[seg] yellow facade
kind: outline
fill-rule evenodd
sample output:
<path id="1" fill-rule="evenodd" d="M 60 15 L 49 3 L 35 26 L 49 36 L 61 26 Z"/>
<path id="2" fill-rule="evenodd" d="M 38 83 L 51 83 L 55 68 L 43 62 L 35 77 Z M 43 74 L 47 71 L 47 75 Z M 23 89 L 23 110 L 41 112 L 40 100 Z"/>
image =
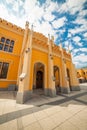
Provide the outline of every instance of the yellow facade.
<path id="1" fill-rule="evenodd" d="M 86 82 L 87 80 L 87 68 L 80 68 L 82 69 L 77 69 L 77 77 L 79 80 L 79 82 Z"/>
<path id="2" fill-rule="evenodd" d="M 35 89 L 41 89 L 43 90 L 45 95 L 53 97 L 58 95 L 58 93 L 70 93 L 70 91 L 76 90 L 80 90 L 79 87 L 78 81 L 76 77 L 76 71 L 74 66 L 72 62 L 71 54 L 67 52 L 63 49 L 61 43 L 60 46 L 54 45 L 54 41 L 52 36 L 51 38 L 49 34 L 47 39 L 44 35 L 33 31 L 33 29 L 29 30 L 29 24 L 27 21 L 25 26 L 25 30 L 22 29 L 4 20 L 0 19 L 0 38 L 2 38 L 0 44 L 0 62 L 1 66 L 0 83 L 0 88 L 8 88 L 9 85 L 14 85 L 14 84 L 18 86 L 17 98 L 17 102 L 19 103 L 23 103 L 30 98 L 30 97 L 32 93 Z M 5 72 L 3 69 L 5 65 L 6 67 L 6 63 L 9 63 L 8 70 L 7 67 Z M 11 43 L 13 40 L 15 44 L 11 45 Z M 7 73 L 7 77 L 3 78 L 4 76 L 2 75 L 6 75 Z M 6 38 L 4 42 L 3 37 Z M 10 40 L 7 39 L 12 39 Z"/>

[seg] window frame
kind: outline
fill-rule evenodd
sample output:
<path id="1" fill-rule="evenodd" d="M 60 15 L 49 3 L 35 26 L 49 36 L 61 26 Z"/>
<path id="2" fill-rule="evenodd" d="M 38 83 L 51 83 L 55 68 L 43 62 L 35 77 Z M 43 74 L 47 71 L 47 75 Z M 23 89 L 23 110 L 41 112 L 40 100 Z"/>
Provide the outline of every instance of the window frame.
<path id="1" fill-rule="evenodd" d="M 10 66 L 9 62 L 6 62 L 5 61 L 3 62 L 3 61 L 0 61 L 1 64 L 1 68 L 0 68 L 0 79 L 7 79 L 8 78 L 8 73 L 9 73 L 9 66 Z M 4 69 L 4 65 L 5 65 L 5 67 L 6 67 L 6 64 L 8 64 L 7 68 L 6 68 L 7 70 Z M 5 76 L 3 76 L 2 71 L 5 73 Z M 4 71 L 7 71 L 7 72 L 4 72 Z M 4 71 L 3 70 L 4 70 Z"/>
<path id="2" fill-rule="evenodd" d="M 2 36 L 0 38 L 0 43 L 2 47 L 2 49 L 0 49 L 0 51 L 8 52 L 9 53 L 13 53 L 14 52 L 15 40 L 14 39 L 6 38 Z M 7 47 L 9 49 L 4 49 Z M 9 43 L 5 42 L 8 41 L 9 41 Z M 4 41 L 1 40 L 4 39 Z M 11 50 L 12 50 L 12 51 L 11 52 Z"/>

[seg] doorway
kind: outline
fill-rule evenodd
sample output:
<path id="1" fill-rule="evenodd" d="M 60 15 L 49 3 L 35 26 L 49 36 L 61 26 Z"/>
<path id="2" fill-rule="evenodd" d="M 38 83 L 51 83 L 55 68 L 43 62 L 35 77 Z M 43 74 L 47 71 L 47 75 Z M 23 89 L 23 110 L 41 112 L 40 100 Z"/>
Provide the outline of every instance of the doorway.
<path id="1" fill-rule="evenodd" d="M 43 87 L 43 72 L 39 70 L 38 72 L 37 70 L 36 77 L 36 89 L 42 89 Z"/>
<path id="2" fill-rule="evenodd" d="M 45 79 L 44 74 L 45 76 L 44 71 L 44 64 L 43 64 L 39 62 L 37 62 L 36 64 L 35 62 L 34 68 L 33 81 L 33 88 L 34 90 L 39 89 L 44 89 Z"/>

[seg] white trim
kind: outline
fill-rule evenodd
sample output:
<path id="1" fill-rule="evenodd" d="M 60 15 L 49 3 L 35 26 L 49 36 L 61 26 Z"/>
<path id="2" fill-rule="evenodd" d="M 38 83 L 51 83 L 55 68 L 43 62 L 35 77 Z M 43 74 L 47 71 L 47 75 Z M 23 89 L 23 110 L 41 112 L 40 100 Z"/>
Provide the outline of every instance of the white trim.
<path id="1" fill-rule="evenodd" d="M 7 82 L 16 82 L 18 80 L 10 80 L 4 79 L 0 79 L 0 82 L 4 81 Z"/>
<path id="2" fill-rule="evenodd" d="M 48 53 L 48 49 L 38 46 L 34 45 L 32 45 L 32 49 L 34 49 L 39 50 L 43 52 Z"/>
<path id="3" fill-rule="evenodd" d="M 21 56 L 13 53 L 7 52 L 3 50 L 0 50 L 0 53 L 6 53 L 10 55 L 17 56 L 15 57 L 19 57 Z"/>

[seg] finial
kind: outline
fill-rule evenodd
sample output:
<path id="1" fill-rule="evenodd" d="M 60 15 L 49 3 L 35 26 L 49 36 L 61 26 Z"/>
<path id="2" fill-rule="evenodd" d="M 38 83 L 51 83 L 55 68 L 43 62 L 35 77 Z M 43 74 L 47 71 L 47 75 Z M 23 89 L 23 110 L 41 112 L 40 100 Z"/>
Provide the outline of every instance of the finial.
<path id="1" fill-rule="evenodd" d="M 51 38 L 53 42 L 54 40 L 54 36 L 52 34 Z"/>
<path id="2" fill-rule="evenodd" d="M 29 22 L 27 20 L 25 26 L 28 27 L 29 27 Z"/>
<path id="3" fill-rule="evenodd" d="M 34 26 L 34 25 L 32 23 L 31 28 L 32 31 Z"/>

